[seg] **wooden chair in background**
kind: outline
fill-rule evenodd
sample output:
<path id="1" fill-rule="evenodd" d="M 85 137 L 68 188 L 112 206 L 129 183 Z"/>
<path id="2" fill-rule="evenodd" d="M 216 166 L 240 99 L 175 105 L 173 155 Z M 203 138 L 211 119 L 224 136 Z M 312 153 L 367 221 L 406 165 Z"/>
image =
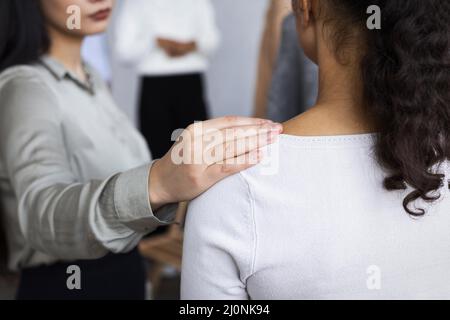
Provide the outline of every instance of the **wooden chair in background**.
<path id="1" fill-rule="evenodd" d="M 139 250 L 142 256 L 150 261 L 152 264 L 148 277 L 152 285 L 152 291 L 155 293 L 160 285 L 163 274 L 164 268 L 169 266 L 181 273 L 182 250 L 183 246 L 183 227 L 188 203 L 180 203 L 176 215 L 176 223 L 169 226 L 166 232 L 143 240 L 139 243 Z"/>

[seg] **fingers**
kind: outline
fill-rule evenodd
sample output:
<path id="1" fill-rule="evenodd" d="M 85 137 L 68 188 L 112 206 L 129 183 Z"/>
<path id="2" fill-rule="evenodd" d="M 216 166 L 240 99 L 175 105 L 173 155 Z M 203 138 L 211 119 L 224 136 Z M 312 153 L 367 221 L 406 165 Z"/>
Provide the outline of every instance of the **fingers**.
<path id="1" fill-rule="evenodd" d="M 231 138 L 227 137 L 225 142 L 219 137 L 212 143 L 205 148 L 204 155 L 206 165 L 220 164 L 224 161 L 235 158 L 261 148 L 275 142 L 276 138 L 281 132 L 281 126 L 268 126 L 262 130 L 252 126 L 252 130 L 246 130 L 241 133 L 238 130 Z"/>
<path id="2" fill-rule="evenodd" d="M 263 122 L 266 124 L 260 125 L 250 125 L 238 127 L 233 127 L 220 130 L 210 130 L 206 135 L 199 135 L 199 133 L 188 130 L 183 131 L 178 141 L 177 148 L 173 149 L 175 156 L 182 157 L 185 165 L 187 162 L 202 165 L 206 168 L 215 164 L 220 164 L 227 160 L 235 158 L 266 146 L 274 142 L 283 129 L 280 124 Z M 258 119 L 245 118 L 241 118 L 242 123 L 249 123 L 258 122 Z M 183 155 L 181 156 L 181 150 Z"/>
<path id="3" fill-rule="evenodd" d="M 228 159 L 225 163 L 221 164 L 215 164 L 207 168 L 206 173 L 211 180 L 215 182 L 219 181 L 227 177 L 235 174 L 250 168 L 260 163 L 263 157 L 262 150 L 257 149 L 248 153 L 242 154 L 232 159 Z"/>
<path id="4" fill-rule="evenodd" d="M 282 132 L 282 126 L 279 124 L 272 123 L 270 124 L 265 124 L 261 126 L 247 126 L 235 127 L 218 130 L 211 130 L 203 135 L 203 141 L 207 142 L 210 141 L 212 142 L 208 144 L 207 149 L 215 148 L 217 146 L 222 145 L 227 142 L 235 142 L 242 139 L 256 137 L 260 136 L 262 137 L 270 135 L 272 133 L 278 134 Z"/>
<path id="5" fill-rule="evenodd" d="M 272 123 L 272 121 L 263 119 L 244 117 L 232 116 L 224 117 L 201 122 L 204 134 L 207 130 L 215 129 L 219 130 L 228 128 L 244 126 L 260 126 L 265 124 Z"/>
<path id="6" fill-rule="evenodd" d="M 272 132 L 276 132 L 280 133 L 283 129 L 282 125 L 277 123 L 265 123 L 261 125 L 248 125 L 238 126 L 216 130 L 209 130 L 203 134 L 204 141 L 215 141 L 215 144 L 220 144 L 227 141 L 231 141 L 236 140 L 240 138 L 250 137 L 265 134 Z M 222 139 L 218 139 L 219 136 Z"/>

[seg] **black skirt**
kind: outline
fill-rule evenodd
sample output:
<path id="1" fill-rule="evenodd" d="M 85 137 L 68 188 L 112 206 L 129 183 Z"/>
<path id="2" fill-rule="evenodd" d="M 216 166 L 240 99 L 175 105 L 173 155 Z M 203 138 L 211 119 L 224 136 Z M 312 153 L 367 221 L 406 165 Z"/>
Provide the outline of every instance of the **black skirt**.
<path id="1" fill-rule="evenodd" d="M 145 299 L 145 293 L 146 275 L 144 261 L 136 249 L 131 252 L 126 254 L 109 254 L 101 259 L 93 260 L 85 260 L 70 262 L 58 263 L 47 266 L 41 266 L 22 270 L 20 283 L 16 298 L 20 300 L 135 300 L 141 300 Z M 68 285 L 68 279 L 74 274 L 69 267 L 74 266 L 79 267 L 80 283 L 80 289 L 75 288 L 71 290 Z"/>

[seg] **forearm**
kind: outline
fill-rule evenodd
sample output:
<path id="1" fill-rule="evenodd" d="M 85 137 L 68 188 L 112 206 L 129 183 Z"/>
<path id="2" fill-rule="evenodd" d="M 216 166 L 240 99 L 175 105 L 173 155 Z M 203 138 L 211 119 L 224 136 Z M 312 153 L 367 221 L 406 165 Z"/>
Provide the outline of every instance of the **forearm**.
<path id="1" fill-rule="evenodd" d="M 255 96 L 255 105 L 254 116 L 260 118 L 267 118 L 267 108 L 268 94 L 271 81 L 272 77 L 272 64 L 269 58 L 268 51 L 268 39 L 265 37 L 261 46 L 260 54 L 259 58 L 258 67 L 257 82 Z"/>
<path id="2" fill-rule="evenodd" d="M 150 166 L 145 166 L 115 176 L 104 181 L 93 181 L 87 184 L 55 185 L 39 190 L 29 190 L 23 194 L 19 211 L 21 226 L 26 238 L 32 247 L 60 259 L 94 259 L 102 256 L 109 252 L 121 253 L 132 250 L 143 236 L 153 231 L 160 226 L 170 223 L 175 211 L 164 213 L 164 221 L 157 218 L 150 207 L 147 176 Z"/>
<path id="3" fill-rule="evenodd" d="M 267 11 L 265 26 L 262 37 L 258 67 L 258 81 L 255 96 L 255 116 L 265 118 L 267 117 L 267 110 L 268 96 L 272 78 L 272 76 L 279 50 L 281 38 L 281 34 L 282 22 L 284 18 L 289 12 L 289 7 L 284 2 L 273 0 L 270 5 Z"/>

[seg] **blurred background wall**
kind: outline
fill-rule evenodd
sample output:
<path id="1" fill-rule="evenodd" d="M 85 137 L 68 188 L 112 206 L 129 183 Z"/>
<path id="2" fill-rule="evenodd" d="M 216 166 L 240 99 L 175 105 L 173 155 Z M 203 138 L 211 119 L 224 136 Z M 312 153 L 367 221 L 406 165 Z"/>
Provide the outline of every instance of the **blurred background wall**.
<path id="1" fill-rule="evenodd" d="M 259 47 L 266 9 L 268 4 L 268 0 L 212 0 L 215 7 L 217 22 L 221 32 L 221 46 L 213 58 L 207 76 L 208 98 L 210 105 L 210 110 L 213 117 L 225 115 L 251 115 L 253 111 L 254 99 L 254 91 L 256 79 Z M 124 68 L 112 57 L 113 80 L 112 85 L 113 94 L 120 107 L 125 111 L 130 118 L 136 120 L 136 99 L 139 85 L 135 74 L 132 69 Z M 118 10 L 122 1 L 132 1 L 130 0 L 120 0 Z"/>

